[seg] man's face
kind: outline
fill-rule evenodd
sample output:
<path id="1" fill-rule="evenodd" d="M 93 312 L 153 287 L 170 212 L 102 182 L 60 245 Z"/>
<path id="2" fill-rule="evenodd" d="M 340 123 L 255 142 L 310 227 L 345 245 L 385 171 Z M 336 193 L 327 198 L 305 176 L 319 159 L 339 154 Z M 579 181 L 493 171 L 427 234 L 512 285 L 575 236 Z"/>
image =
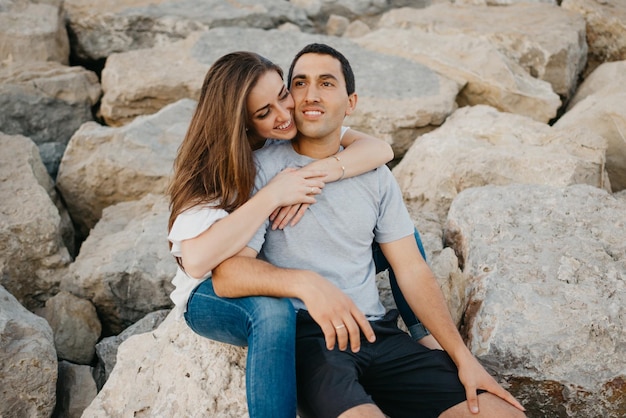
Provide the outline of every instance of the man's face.
<path id="1" fill-rule="evenodd" d="M 291 91 L 295 104 L 294 116 L 298 130 L 305 138 L 324 139 L 335 133 L 339 139 L 340 130 L 345 116 L 350 114 L 356 105 L 356 94 L 348 96 L 340 62 L 330 55 L 312 53 L 308 53 L 301 56 L 297 61 L 294 67 L 291 85 Z"/>

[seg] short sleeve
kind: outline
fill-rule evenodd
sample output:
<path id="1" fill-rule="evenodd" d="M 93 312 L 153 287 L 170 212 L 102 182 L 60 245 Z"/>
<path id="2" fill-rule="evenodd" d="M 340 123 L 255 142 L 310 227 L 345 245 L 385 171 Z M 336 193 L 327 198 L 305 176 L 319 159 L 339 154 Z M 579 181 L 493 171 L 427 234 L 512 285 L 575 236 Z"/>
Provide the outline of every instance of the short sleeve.
<path id="1" fill-rule="evenodd" d="M 219 220 L 229 215 L 225 210 L 208 205 L 202 205 L 188 209 L 177 216 L 167 238 L 172 244 L 171 254 L 176 257 L 181 257 L 180 246 L 182 241 L 196 237 L 208 229 L 212 225 Z"/>

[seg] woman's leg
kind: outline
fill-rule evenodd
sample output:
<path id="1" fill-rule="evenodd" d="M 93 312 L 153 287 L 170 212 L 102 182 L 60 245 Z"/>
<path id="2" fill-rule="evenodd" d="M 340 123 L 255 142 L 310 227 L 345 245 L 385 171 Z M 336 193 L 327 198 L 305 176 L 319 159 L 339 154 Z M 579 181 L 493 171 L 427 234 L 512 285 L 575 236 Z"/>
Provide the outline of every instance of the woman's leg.
<path id="1" fill-rule="evenodd" d="M 247 400 L 250 418 L 272 418 L 277 417 L 294 418 L 296 414 L 295 343 L 295 312 L 290 300 L 267 297 L 221 298 L 214 293 L 211 279 L 207 279 L 196 288 L 190 297 L 185 315 L 187 323 L 193 331 L 200 335 L 214 340 L 239 346 L 248 346 L 246 381 Z"/>
<path id="2" fill-rule="evenodd" d="M 377 273 L 389 269 L 389 279 L 392 292 L 399 312 L 413 339 L 417 341 L 430 334 L 428 330 L 422 325 L 409 306 L 398 285 L 395 275 L 388 262 L 377 243 L 373 243 L 373 256 L 375 263 Z M 426 260 L 426 256 L 419 232 L 415 228 L 414 236 L 422 257 Z"/>

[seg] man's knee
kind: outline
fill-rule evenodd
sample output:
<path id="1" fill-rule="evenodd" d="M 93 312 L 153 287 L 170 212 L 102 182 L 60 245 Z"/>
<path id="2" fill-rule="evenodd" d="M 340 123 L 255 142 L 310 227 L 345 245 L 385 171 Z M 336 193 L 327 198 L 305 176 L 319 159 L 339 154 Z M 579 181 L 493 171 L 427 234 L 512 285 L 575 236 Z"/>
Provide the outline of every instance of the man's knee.
<path id="1" fill-rule="evenodd" d="M 523 418 L 527 416 L 524 413 L 503 399 L 489 392 L 485 392 L 478 395 L 479 413 L 475 414 L 471 413 L 466 401 L 460 403 L 448 409 L 441 414 L 439 418 L 480 418 L 484 417 L 513 418 Z"/>

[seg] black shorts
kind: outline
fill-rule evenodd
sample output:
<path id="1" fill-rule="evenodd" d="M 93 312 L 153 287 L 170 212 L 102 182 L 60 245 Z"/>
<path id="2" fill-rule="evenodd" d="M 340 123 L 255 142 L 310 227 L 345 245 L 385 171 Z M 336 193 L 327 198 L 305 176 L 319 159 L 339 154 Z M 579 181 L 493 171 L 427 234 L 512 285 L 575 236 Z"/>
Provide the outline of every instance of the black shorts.
<path id="1" fill-rule="evenodd" d="M 298 403 L 299 414 L 304 417 L 334 418 L 352 407 L 373 402 L 387 415 L 393 418 L 406 417 L 438 417 L 443 411 L 466 400 L 465 390 L 458 377 L 458 369 L 445 351 L 431 350 L 412 340 L 410 336 L 397 327 L 397 310 L 390 311 L 382 320 L 370 322 L 376 335 L 376 342 L 370 343 L 362 337 L 361 348 L 358 353 L 352 353 L 349 348 L 342 352 L 336 347 L 332 350 L 327 350 L 321 329 L 305 310 L 300 310 L 297 317 L 296 355 Z"/>

